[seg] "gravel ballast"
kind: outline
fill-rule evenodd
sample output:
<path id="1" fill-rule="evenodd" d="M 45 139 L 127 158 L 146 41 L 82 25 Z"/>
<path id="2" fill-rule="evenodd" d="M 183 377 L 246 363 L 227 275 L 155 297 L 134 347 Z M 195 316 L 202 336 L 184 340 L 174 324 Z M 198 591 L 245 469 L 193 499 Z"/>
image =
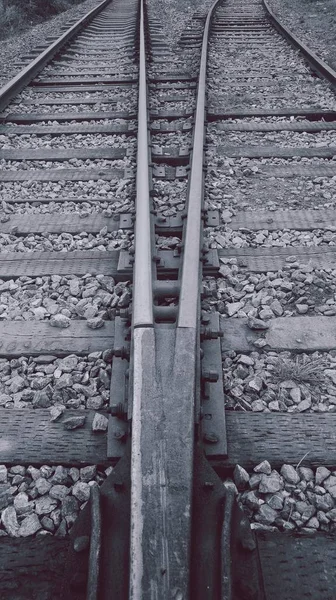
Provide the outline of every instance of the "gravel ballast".
<path id="1" fill-rule="evenodd" d="M 44 465 L 40 467 L 18 465 L 6 467 L 3 463 L 0 467 L 0 513 L 1 517 L 0 532 L 0 537 L 21 537 L 51 535 L 62 538 L 67 536 L 80 512 L 85 506 L 90 497 L 91 486 L 101 485 L 112 470 L 112 466 L 103 471 L 94 465 L 85 466 L 80 468 L 74 467 L 54 466 Z"/>
<path id="2" fill-rule="evenodd" d="M 332 533 L 336 532 L 336 473 L 323 466 L 312 469 L 306 466 L 283 464 L 279 470 L 272 469 L 269 461 L 265 460 L 254 468 L 253 473 L 248 473 L 243 467 L 236 465 L 234 473 L 234 479 L 238 492 L 238 500 L 251 522 L 251 529 L 265 531 L 278 531 L 312 534 L 318 531 Z"/>
<path id="3" fill-rule="evenodd" d="M 57 358 L 53 355 L 34 357 L 24 356 L 9 360 L 4 358 L 0 360 L 0 406 L 7 409 L 44 409 L 56 406 L 63 408 L 100 410 L 107 407 L 109 402 L 112 350 L 107 350 L 103 352 L 94 352 L 85 356 L 68 355 L 64 358 Z"/>
<path id="4" fill-rule="evenodd" d="M 233 351 L 225 352 L 223 356 L 223 369 L 226 409 L 259 412 L 287 412 L 291 413 L 318 412 L 336 412 L 336 351 L 320 352 L 298 354 L 289 352 L 252 352 L 248 354 L 237 353 Z"/>

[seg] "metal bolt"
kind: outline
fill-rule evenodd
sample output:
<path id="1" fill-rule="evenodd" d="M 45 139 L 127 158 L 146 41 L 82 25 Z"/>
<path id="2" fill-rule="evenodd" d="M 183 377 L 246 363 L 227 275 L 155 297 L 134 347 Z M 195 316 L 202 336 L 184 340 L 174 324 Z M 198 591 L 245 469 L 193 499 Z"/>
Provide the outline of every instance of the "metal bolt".
<path id="1" fill-rule="evenodd" d="M 126 440 L 127 436 L 127 432 L 125 431 L 117 430 L 119 431 L 115 431 L 114 434 L 115 439 L 122 442 Z"/>
<path id="2" fill-rule="evenodd" d="M 121 481 L 117 481 L 115 482 L 114 483 L 114 489 L 118 492 L 119 492 L 123 491 L 124 487 L 124 483 Z"/>
<path id="3" fill-rule="evenodd" d="M 211 369 L 203 371 L 202 372 L 202 378 L 204 381 L 213 382 L 217 382 L 219 378 L 219 374 L 218 371 Z"/>
<path id="4" fill-rule="evenodd" d="M 219 441 L 219 439 L 217 435 L 213 432 L 208 432 L 203 435 L 203 440 L 205 443 L 214 444 L 218 443 Z"/>
<path id="5" fill-rule="evenodd" d="M 120 419 L 125 419 L 127 416 L 127 412 L 124 403 L 120 402 L 119 403 L 111 405 L 110 409 L 110 413 L 111 415 Z"/>
<path id="6" fill-rule="evenodd" d="M 203 487 L 204 489 L 209 491 L 213 489 L 214 488 L 214 484 L 211 482 L 206 481 L 206 482 L 203 483 Z"/>
<path id="7" fill-rule="evenodd" d="M 89 536 L 85 535 L 84 536 L 80 536 L 76 537 L 73 543 L 73 548 L 75 552 L 80 553 L 89 548 L 90 540 Z"/>

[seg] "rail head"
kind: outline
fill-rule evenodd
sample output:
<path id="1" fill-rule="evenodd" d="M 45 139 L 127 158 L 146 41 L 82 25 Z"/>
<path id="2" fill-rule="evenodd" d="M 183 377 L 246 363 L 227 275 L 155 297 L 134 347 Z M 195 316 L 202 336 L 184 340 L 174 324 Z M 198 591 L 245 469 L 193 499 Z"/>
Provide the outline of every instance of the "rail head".
<path id="1" fill-rule="evenodd" d="M 203 182 L 204 127 L 205 123 L 207 54 L 210 25 L 213 13 L 220 0 L 216 0 L 211 7 L 206 18 L 202 44 L 201 58 L 197 94 L 197 98 L 191 166 L 187 204 L 187 221 L 185 234 L 180 299 L 179 305 L 178 326 L 196 328 L 198 321 L 198 313 L 200 274 L 200 261 L 202 226 Z"/>
<path id="2" fill-rule="evenodd" d="M 279 20 L 271 8 L 267 0 L 261 0 L 271 22 L 280 33 L 287 38 L 289 42 L 300 50 L 304 55 L 310 64 L 319 75 L 331 82 L 333 86 L 336 86 L 336 71 L 331 67 L 322 59 L 320 58 L 303 42 L 290 30 L 282 23 Z"/>
<path id="3" fill-rule="evenodd" d="M 139 61 L 138 123 L 137 167 L 136 176 L 136 200 L 135 207 L 136 211 L 135 230 L 135 252 L 133 298 L 133 317 L 132 321 L 133 327 L 144 327 L 153 326 L 154 322 L 153 309 L 153 261 L 151 227 L 151 214 L 149 180 L 148 137 L 148 121 L 146 62 L 145 33 L 144 22 L 144 1 L 141 0 L 140 5 Z"/>
<path id="4" fill-rule="evenodd" d="M 45 50 L 41 53 L 0 89 L 0 111 L 4 110 L 12 99 L 27 85 L 31 82 L 34 78 L 54 56 L 75 34 L 79 32 L 86 23 L 91 20 L 113 0 L 104 0 L 95 7 L 81 18 Z"/>

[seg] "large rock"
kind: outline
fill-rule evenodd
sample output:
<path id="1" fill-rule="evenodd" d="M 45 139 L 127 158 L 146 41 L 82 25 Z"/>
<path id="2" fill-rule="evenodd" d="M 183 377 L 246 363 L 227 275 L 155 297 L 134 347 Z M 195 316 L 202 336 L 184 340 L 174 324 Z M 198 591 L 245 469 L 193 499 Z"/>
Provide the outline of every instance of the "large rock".
<path id="1" fill-rule="evenodd" d="M 272 471 L 270 463 L 266 460 L 264 460 L 256 466 L 253 469 L 255 473 L 259 473 L 263 474 L 270 475 Z"/>
<path id="2" fill-rule="evenodd" d="M 92 431 L 97 432 L 103 432 L 107 430 L 108 426 L 108 418 L 104 415 L 99 413 L 95 413 L 92 424 Z"/>
<path id="3" fill-rule="evenodd" d="M 307 467 L 299 467 L 298 470 L 299 475 L 301 479 L 307 482 L 310 481 L 314 481 L 314 473 L 312 469 Z"/>
<path id="4" fill-rule="evenodd" d="M 73 485 L 72 494 L 82 503 L 90 499 L 90 488 L 89 484 L 84 482 L 78 481 L 74 486 Z"/>
<path id="5" fill-rule="evenodd" d="M 248 388 L 258 393 L 262 390 L 263 385 L 263 381 L 262 380 L 259 376 L 256 376 L 248 382 Z"/>
<path id="6" fill-rule="evenodd" d="M 322 482 L 330 476 L 331 472 L 330 470 L 323 466 L 319 466 L 321 467 L 317 467 L 315 477 L 316 485 L 321 485 Z"/>
<path id="7" fill-rule="evenodd" d="M 234 475 L 234 481 L 236 486 L 239 491 L 241 491 L 247 488 L 249 483 L 249 479 L 250 479 L 248 472 L 242 467 L 240 465 L 236 465 L 235 467 L 233 477 Z"/>
<path id="8" fill-rule="evenodd" d="M 14 498 L 14 507 L 18 516 L 21 515 L 27 514 L 32 512 L 33 508 L 32 503 L 29 502 L 29 498 L 27 494 L 24 492 L 19 492 Z"/>
<path id="9" fill-rule="evenodd" d="M 58 500 L 62 500 L 70 493 L 70 489 L 64 485 L 55 485 L 51 487 L 49 494 L 50 497 L 55 499 Z"/>
<path id="10" fill-rule="evenodd" d="M 324 480 L 323 486 L 329 493 L 332 497 L 334 499 L 336 499 L 336 476 L 332 474 L 331 476 Z"/>
<path id="11" fill-rule="evenodd" d="M 278 515 L 277 511 L 272 508 L 267 504 L 262 504 L 264 505 L 261 505 L 258 513 L 256 516 L 256 520 L 260 523 L 267 525 L 271 525 L 275 520 L 278 516 Z"/>
<path id="12" fill-rule="evenodd" d="M 59 328 L 65 328 L 69 327 L 71 322 L 69 318 L 64 315 L 60 313 L 57 314 L 52 316 L 49 322 L 51 326 Z"/>
<path id="13" fill-rule="evenodd" d="M 90 480 L 94 480 L 97 472 L 97 469 L 95 465 L 90 465 L 80 469 L 80 480 L 85 482 L 89 482 Z"/>
<path id="14" fill-rule="evenodd" d="M 296 484 L 300 481 L 300 477 L 298 473 L 292 465 L 284 464 L 281 468 L 280 472 L 283 477 L 288 483 L 292 484 Z"/>
<path id="15" fill-rule="evenodd" d="M 7 483 L 7 479 L 8 473 L 7 467 L 4 465 L 0 465 L 0 484 L 5 483 Z"/>
<path id="16" fill-rule="evenodd" d="M 1 520 L 7 533 L 12 537 L 19 537 L 19 524 L 17 518 L 16 512 L 13 506 L 9 506 L 2 511 Z"/>
<path id="17" fill-rule="evenodd" d="M 48 495 L 49 496 L 43 496 L 35 500 L 35 510 L 38 516 L 39 515 L 45 515 L 50 514 L 53 510 L 57 508 L 57 500 L 52 498 Z"/>
<path id="18" fill-rule="evenodd" d="M 315 505 L 317 510 L 320 511 L 327 512 L 333 509 L 334 507 L 334 501 L 330 494 L 328 493 L 327 493 L 323 496 L 315 495 Z"/>
<path id="19" fill-rule="evenodd" d="M 246 493 L 245 493 L 243 497 L 243 501 L 250 509 L 254 510 L 258 510 L 260 505 L 260 502 L 254 491 L 250 491 Z"/>
<path id="20" fill-rule="evenodd" d="M 58 466 L 57 466 L 51 480 L 52 484 L 60 484 L 65 485 L 68 481 L 68 472 L 66 468 L 60 465 Z"/>
<path id="21" fill-rule="evenodd" d="M 273 470 L 270 475 L 262 474 L 261 479 L 259 486 L 259 492 L 264 493 L 273 493 L 277 492 L 282 489 L 283 485 L 283 481 L 281 477 L 277 471 Z"/>
<path id="22" fill-rule="evenodd" d="M 66 430 L 71 430 L 79 428 L 84 426 L 86 418 L 85 414 L 80 416 L 78 416 L 70 417 L 63 421 L 63 425 Z"/>
<path id="23" fill-rule="evenodd" d="M 41 477 L 35 481 L 35 486 L 38 492 L 41 496 L 47 493 L 48 493 L 52 486 L 52 484 L 43 477 Z"/>
<path id="24" fill-rule="evenodd" d="M 42 528 L 42 526 L 36 514 L 32 514 L 32 515 L 27 516 L 22 522 L 18 532 L 19 536 L 25 537 L 33 535 Z"/>

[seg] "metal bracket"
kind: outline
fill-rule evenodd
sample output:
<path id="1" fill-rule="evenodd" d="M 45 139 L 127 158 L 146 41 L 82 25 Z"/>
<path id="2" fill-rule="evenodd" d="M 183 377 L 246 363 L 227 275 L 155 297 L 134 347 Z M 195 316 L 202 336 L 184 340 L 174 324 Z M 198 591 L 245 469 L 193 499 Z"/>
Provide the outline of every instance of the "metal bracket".
<path id="1" fill-rule="evenodd" d="M 218 227 L 220 224 L 220 219 L 219 210 L 207 210 L 205 214 L 205 226 L 208 227 Z"/>
<path id="2" fill-rule="evenodd" d="M 128 359 L 115 355 L 112 362 L 112 368 L 110 390 L 110 407 L 116 405 L 123 406 L 126 410 L 127 404 L 127 392 L 128 380 L 127 373 L 129 366 Z M 125 447 L 125 442 L 128 436 L 129 426 L 128 422 L 116 416 L 110 416 L 109 419 L 107 439 L 107 458 L 117 460 L 123 455 Z M 125 340 L 128 330 L 127 321 L 119 317 L 115 317 L 115 328 L 114 349 L 118 350 L 125 346 Z"/>
<path id="3" fill-rule="evenodd" d="M 96 597 L 100 600 L 128 600 L 130 513 L 130 445 L 128 444 L 124 455 L 100 488 L 100 511 L 101 527 L 99 573 L 96 577 L 98 581 L 98 591 Z M 88 595 L 90 578 L 88 573 L 89 563 L 88 551 L 95 548 L 93 533 L 96 529 L 90 501 L 85 508 L 81 511 L 71 531 L 70 536 L 71 541 L 63 579 L 63 584 L 60 596 L 61 600 L 86 600 L 96 598 Z M 93 560 L 90 565 L 95 565 Z"/>
<path id="4" fill-rule="evenodd" d="M 157 255 L 160 260 L 158 267 L 158 272 L 159 278 L 168 278 L 171 276 L 176 276 L 180 263 L 180 255 L 176 255 L 173 250 L 158 250 Z M 129 280 L 132 280 L 133 264 L 133 260 L 134 258 L 128 250 L 121 250 L 119 254 L 119 258 L 117 270 L 118 276 L 125 277 Z M 217 249 L 210 249 L 207 253 L 204 260 L 203 271 L 204 275 L 217 275 L 219 268 L 219 261 Z"/>
<path id="5" fill-rule="evenodd" d="M 119 215 L 119 228 L 122 229 L 128 229 L 133 230 L 134 225 L 133 220 L 133 215 L 130 213 L 122 213 Z"/>
<path id="6" fill-rule="evenodd" d="M 185 178 L 188 176 L 188 172 L 187 167 L 183 166 L 176 167 L 170 166 L 164 166 L 166 167 L 154 165 L 152 171 L 154 177 L 162 179 L 171 180 L 171 181 L 177 178 Z"/>
<path id="7" fill-rule="evenodd" d="M 190 152 L 190 148 L 189 146 L 177 148 L 172 147 L 165 147 L 154 145 L 152 149 L 152 160 L 158 163 L 163 163 L 175 166 L 179 165 L 183 165 L 185 166 L 189 164 Z"/>
<path id="8" fill-rule="evenodd" d="M 177 131 L 190 132 L 193 128 L 193 124 L 189 122 L 185 123 L 175 122 L 166 123 L 168 122 L 153 122 L 150 126 L 151 131 L 155 132 L 159 132 L 163 134 L 168 133 L 173 133 Z"/>
<path id="9" fill-rule="evenodd" d="M 207 372 L 211 374 L 216 372 L 218 377 L 214 382 L 215 377 L 209 378 L 213 380 L 203 381 L 202 389 L 201 406 L 200 437 L 207 457 L 217 461 L 223 460 L 227 455 L 227 444 L 225 416 L 221 346 L 220 338 L 215 339 L 206 339 L 201 342 L 201 347 L 203 351 L 202 368 L 203 373 Z M 206 326 L 211 330 L 220 331 L 220 317 L 219 313 L 212 313 L 206 316 L 210 319 Z"/>

